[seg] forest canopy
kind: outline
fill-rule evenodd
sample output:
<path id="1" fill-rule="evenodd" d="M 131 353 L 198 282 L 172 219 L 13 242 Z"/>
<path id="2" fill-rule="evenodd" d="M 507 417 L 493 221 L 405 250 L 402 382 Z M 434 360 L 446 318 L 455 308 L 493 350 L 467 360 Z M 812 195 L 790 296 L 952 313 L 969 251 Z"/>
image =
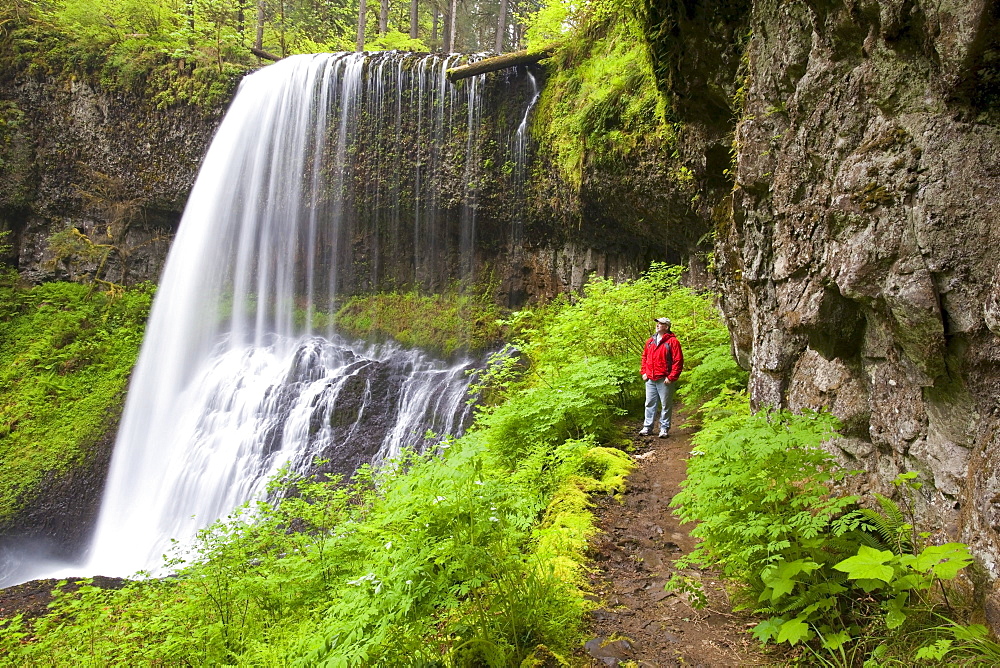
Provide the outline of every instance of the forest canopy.
<path id="1" fill-rule="evenodd" d="M 541 12 L 546 34 L 552 35 L 553 18 L 557 28 L 574 5 L 561 0 L 349 0 L 12 0 L 7 9 L 0 9 L 0 29 L 6 38 L 19 24 L 29 21 L 46 25 L 92 49 L 101 50 L 119 44 L 159 50 L 177 58 L 203 58 L 221 63 L 250 64 L 255 61 L 251 47 L 282 57 L 290 54 L 329 51 L 394 49 L 439 52 L 480 52 L 517 50 L 525 45 L 526 33 Z"/>
<path id="2" fill-rule="evenodd" d="M 32 75 L 86 76 L 107 89 L 142 94 L 159 109 L 182 101 L 214 108 L 227 102 L 240 76 L 270 60 L 301 53 L 390 50 L 453 53 L 509 52 L 525 48 L 542 48 L 601 14 L 626 12 L 634 2 L 551 0 L 8 0 L 0 5 L 0 69 L 10 72 L 27 70 Z"/>

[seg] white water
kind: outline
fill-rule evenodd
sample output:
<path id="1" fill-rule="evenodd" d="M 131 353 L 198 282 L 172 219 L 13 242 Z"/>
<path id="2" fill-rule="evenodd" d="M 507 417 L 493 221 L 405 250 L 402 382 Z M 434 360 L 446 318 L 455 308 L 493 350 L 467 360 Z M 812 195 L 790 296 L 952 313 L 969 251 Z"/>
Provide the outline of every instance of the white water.
<path id="1" fill-rule="evenodd" d="M 190 545 L 199 530 L 264 492 L 269 479 L 283 466 L 305 471 L 317 455 L 338 459 L 343 470 L 396 455 L 402 447 L 424 448 L 424 430 L 457 434 L 467 417 L 465 363 L 452 366 L 390 346 L 365 346 L 340 340 L 320 314 L 334 308 L 342 279 L 356 275 L 351 245 L 361 213 L 352 208 L 361 191 L 378 209 L 368 215 L 396 243 L 415 283 L 435 272 L 429 266 L 445 248 L 432 181 L 439 180 L 440 140 L 456 124 L 467 124 L 465 184 L 475 180 L 479 161 L 474 136 L 481 112 L 476 81 L 458 91 L 445 83 L 444 71 L 454 60 L 428 56 L 405 69 L 401 55 L 374 61 L 361 54 L 293 56 L 245 78 L 207 153 L 170 252 L 129 391 L 93 543 L 85 564 L 66 569 L 73 574 L 129 575 L 141 570 L 158 574 L 173 540 Z M 403 125 L 430 133 L 431 143 L 411 178 L 411 211 L 402 206 L 399 189 L 356 185 L 352 168 L 363 116 L 380 118 L 382 129 L 399 140 Z M 465 189 L 459 249 L 465 266 L 475 240 L 475 193 Z M 370 452 L 355 449 L 362 432 L 380 435 Z M 378 168 L 391 171 L 391 155 Z M 413 226 L 409 244 L 404 226 Z M 404 120 L 404 102 L 412 111 Z M 338 414 L 349 403 L 348 417 Z"/>

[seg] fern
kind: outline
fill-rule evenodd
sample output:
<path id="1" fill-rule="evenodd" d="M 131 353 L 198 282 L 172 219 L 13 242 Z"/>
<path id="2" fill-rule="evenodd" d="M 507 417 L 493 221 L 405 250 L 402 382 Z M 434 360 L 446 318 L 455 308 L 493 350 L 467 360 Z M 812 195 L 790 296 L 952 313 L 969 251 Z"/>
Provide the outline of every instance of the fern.
<path id="1" fill-rule="evenodd" d="M 859 509 L 858 513 L 863 517 L 864 523 L 860 528 L 870 534 L 877 534 L 882 544 L 871 546 L 883 549 L 888 549 L 897 554 L 911 553 L 914 548 L 910 536 L 912 525 L 907 522 L 903 512 L 897 503 L 879 493 L 873 493 L 882 511 L 866 508 Z"/>

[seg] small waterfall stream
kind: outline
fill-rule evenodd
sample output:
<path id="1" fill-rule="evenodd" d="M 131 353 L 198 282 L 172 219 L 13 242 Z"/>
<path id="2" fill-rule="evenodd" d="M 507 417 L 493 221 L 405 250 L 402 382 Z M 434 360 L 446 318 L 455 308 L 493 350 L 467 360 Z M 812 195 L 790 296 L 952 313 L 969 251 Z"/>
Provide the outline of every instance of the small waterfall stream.
<path id="1" fill-rule="evenodd" d="M 386 282 L 430 289 L 471 276 L 476 238 L 476 191 L 480 168 L 481 76 L 455 87 L 444 76 L 458 58 L 387 53 L 379 54 L 326 54 L 286 58 L 245 78 L 206 155 L 168 259 L 128 395 L 88 563 L 71 571 L 124 576 L 142 569 L 156 573 L 173 539 L 186 544 L 203 528 L 264 491 L 269 478 L 283 466 L 305 471 L 318 456 L 332 460 L 334 470 L 349 472 L 362 463 L 392 457 L 403 448 L 426 448 L 424 432 L 459 434 L 468 418 L 466 362 L 450 364 L 390 345 L 368 345 L 342 340 L 331 326 L 331 316 L 344 292 L 376 288 Z"/>

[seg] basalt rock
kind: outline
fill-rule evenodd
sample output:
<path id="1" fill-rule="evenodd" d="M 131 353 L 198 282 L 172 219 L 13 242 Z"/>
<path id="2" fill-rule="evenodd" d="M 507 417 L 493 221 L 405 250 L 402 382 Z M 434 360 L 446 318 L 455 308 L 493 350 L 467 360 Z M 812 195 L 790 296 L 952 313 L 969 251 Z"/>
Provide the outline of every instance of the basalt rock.
<path id="1" fill-rule="evenodd" d="M 475 165 L 466 165 L 465 108 L 453 108 L 455 133 L 411 153 L 401 152 L 397 134 L 417 135 L 433 129 L 425 118 L 423 128 L 382 124 L 383 134 L 367 129 L 362 146 L 352 158 L 357 225 L 344 241 L 352 261 L 341 263 L 343 295 L 412 287 L 442 291 L 470 268 L 476 277 L 500 281 L 502 296 L 513 305 L 580 288 L 590 274 L 619 278 L 635 277 L 650 260 L 683 259 L 683 232 L 699 237 L 707 229 L 685 207 L 658 195 L 657 156 L 639 156 L 616 175 L 590 172 L 583 194 L 567 197 L 555 192 L 564 186 L 543 167 L 532 172 L 539 189 L 530 198 L 552 200 L 548 206 L 524 205 L 510 179 L 511 159 L 505 151 L 533 93 L 524 67 L 487 76 L 481 85 L 482 105 L 476 110 L 479 139 Z M 202 158 L 225 109 L 179 104 L 160 110 L 138 95 L 104 91 L 97 83 L 57 76 L 41 78 L 0 71 L 0 229 L 12 232 L 5 242 L 12 248 L 0 261 L 15 266 L 27 281 L 101 279 L 122 284 L 157 280 Z M 387 198 L 398 198 L 403 226 L 412 215 L 414 189 L 395 180 L 435 164 L 435 214 L 419 213 L 419 224 L 438 221 L 437 244 L 418 270 L 407 259 L 413 234 L 394 241 Z M 468 248 L 461 229 L 469 215 L 475 218 L 475 244 Z M 669 217 L 678 218 L 678 234 L 665 235 L 662 226 Z M 463 210 L 461 203 L 465 189 L 476 188 L 473 205 Z M 71 236 L 60 248 L 52 235 L 66 231 L 86 237 Z M 534 75 L 541 84 L 545 74 L 536 68 Z M 616 192 L 615 180 L 628 183 Z M 385 156 L 393 156 L 388 171 Z M 649 221 L 633 229 L 636 220 Z"/>
<path id="2" fill-rule="evenodd" d="M 6 141 L 0 144 L 0 164 L 5 168 L 0 187 L 0 230 L 10 230 L 11 255 L 1 259 L 17 267 L 24 278 L 34 282 L 92 276 L 128 285 L 141 280 L 156 280 L 199 165 L 223 110 L 180 105 L 157 111 L 150 102 L 139 97 L 107 92 L 82 80 L 55 77 L 37 78 L 20 75 L 0 77 L 0 119 Z M 50 236 L 63 230 L 75 230 L 102 247 L 90 257 L 70 252 L 54 253 L 48 241 Z"/>
<path id="3" fill-rule="evenodd" d="M 871 487 L 890 494 L 895 475 L 913 469 L 923 482 L 920 520 L 943 537 L 969 542 L 992 578 L 1000 576 L 1000 241 L 1000 109 L 997 105 L 1000 34 L 996 4 L 984 1 L 935 3 L 916 0 L 865 2 L 767 0 L 753 3 L 743 85 L 745 104 L 735 130 L 735 183 L 731 216 L 718 226 L 716 253 L 723 310 L 735 339 L 736 356 L 750 371 L 754 404 L 830 409 L 843 420 L 847 437 L 837 452 L 851 467 L 869 470 Z"/>
<path id="4" fill-rule="evenodd" d="M 106 416 L 107 429 L 102 437 L 88 447 L 82 460 L 56 473 L 50 473 L 45 481 L 35 488 L 23 490 L 25 508 L 0 525 L 0 582 L 19 581 L 19 569 L 32 568 L 40 560 L 64 561 L 77 559 L 87 548 L 100 507 L 101 497 L 113 449 L 116 430 L 124 397 Z"/>

